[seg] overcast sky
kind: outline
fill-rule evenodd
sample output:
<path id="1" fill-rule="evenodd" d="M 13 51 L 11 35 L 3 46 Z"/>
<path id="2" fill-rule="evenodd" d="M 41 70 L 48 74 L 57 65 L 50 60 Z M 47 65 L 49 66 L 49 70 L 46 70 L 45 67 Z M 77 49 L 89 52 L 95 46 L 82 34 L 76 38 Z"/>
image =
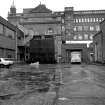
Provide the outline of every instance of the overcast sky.
<path id="1" fill-rule="evenodd" d="M 92 10 L 105 9 L 105 0 L 19 0 L 14 0 L 14 3 L 17 9 L 17 12 L 20 13 L 23 11 L 23 8 L 33 8 L 40 4 L 40 1 L 42 2 L 41 3 L 47 5 L 45 6 L 53 11 L 63 11 L 64 9 L 64 7 L 68 7 L 73 6 L 74 8 L 74 10 Z M 12 4 L 13 0 L 1 0 L 0 5 L 0 16 L 1 16 L 6 19 L 9 11 L 10 11 L 10 7 Z"/>

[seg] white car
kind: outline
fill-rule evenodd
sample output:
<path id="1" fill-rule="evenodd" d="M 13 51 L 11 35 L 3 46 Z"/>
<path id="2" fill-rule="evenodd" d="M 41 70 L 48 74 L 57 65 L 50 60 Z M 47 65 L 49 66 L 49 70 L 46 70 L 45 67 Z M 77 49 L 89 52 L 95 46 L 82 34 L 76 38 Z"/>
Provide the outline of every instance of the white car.
<path id="1" fill-rule="evenodd" d="M 0 67 L 9 67 L 14 64 L 14 61 L 10 60 L 8 59 L 10 58 L 0 58 Z"/>

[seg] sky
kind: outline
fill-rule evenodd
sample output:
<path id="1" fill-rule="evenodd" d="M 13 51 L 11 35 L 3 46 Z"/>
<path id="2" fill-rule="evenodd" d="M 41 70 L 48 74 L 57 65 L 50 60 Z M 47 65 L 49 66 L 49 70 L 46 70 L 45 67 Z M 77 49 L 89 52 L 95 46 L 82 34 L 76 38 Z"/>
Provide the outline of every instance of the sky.
<path id="1" fill-rule="evenodd" d="M 23 8 L 34 8 L 40 4 L 41 1 L 41 4 L 45 4 L 47 8 L 51 9 L 53 11 L 63 11 L 64 9 L 64 7 L 74 7 L 74 10 L 96 10 L 105 9 L 105 0 L 14 0 L 14 3 L 16 7 L 17 11 L 17 13 L 21 13 L 23 12 Z M 8 13 L 10 10 L 10 8 L 13 2 L 13 0 L 1 0 L 0 5 L 0 16 L 1 16 L 6 19 L 7 19 Z"/>

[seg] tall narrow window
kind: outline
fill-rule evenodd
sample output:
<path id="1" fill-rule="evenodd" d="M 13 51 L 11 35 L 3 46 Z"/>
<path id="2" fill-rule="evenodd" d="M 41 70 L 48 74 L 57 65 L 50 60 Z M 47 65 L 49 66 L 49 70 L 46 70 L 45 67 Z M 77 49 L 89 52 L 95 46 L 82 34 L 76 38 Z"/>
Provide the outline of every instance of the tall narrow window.
<path id="1" fill-rule="evenodd" d="M 92 26 L 90 26 L 90 31 L 94 31 L 94 27 Z"/>
<path id="2" fill-rule="evenodd" d="M 93 22 L 96 22 L 96 20 L 97 19 L 93 18 Z"/>
<path id="3" fill-rule="evenodd" d="M 76 25 L 74 28 L 74 31 L 78 30 L 77 29 Z"/>
<path id="4" fill-rule="evenodd" d="M 63 25 L 62 27 L 62 31 L 65 31 L 65 27 Z"/>
<path id="5" fill-rule="evenodd" d="M 82 40 L 83 39 L 82 35 L 79 34 L 78 37 L 79 40 Z"/>
<path id="6" fill-rule="evenodd" d="M 96 20 L 97 23 L 99 21 L 97 17 Z"/>
<path id="7" fill-rule="evenodd" d="M 78 23 L 78 19 L 76 19 L 76 23 Z"/>
<path id="8" fill-rule="evenodd" d="M 79 19 L 79 22 L 81 22 L 81 19 Z"/>
<path id="9" fill-rule="evenodd" d="M 90 34 L 89 38 L 90 36 L 90 40 L 93 40 L 93 34 Z"/>
<path id="10" fill-rule="evenodd" d="M 90 22 L 89 18 L 87 18 L 87 22 Z"/>
<path id="11" fill-rule="evenodd" d="M 64 23 L 64 19 L 62 19 L 62 23 Z"/>
<path id="12" fill-rule="evenodd" d="M 96 31 L 100 31 L 100 26 L 98 25 L 96 25 Z"/>

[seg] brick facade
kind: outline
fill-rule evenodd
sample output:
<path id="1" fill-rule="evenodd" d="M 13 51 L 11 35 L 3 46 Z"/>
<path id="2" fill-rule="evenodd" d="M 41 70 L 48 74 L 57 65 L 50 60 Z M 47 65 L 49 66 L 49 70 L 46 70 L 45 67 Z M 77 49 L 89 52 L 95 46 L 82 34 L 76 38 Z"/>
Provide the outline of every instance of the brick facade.
<path id="1" fill-rule="evenodd" d="M 87 45 L 85 44 L 62 44 L 62 62 L 65 63 L 70 63 L 71 61 L 71 56 L 70 55 L 72 51 L 80 51 L 81 53 L 81 57 L 82 55 L 81 59 L 82 57 L 82 63 L 87 63 L 88 62 L 88 58 Z"/>
<path id="2" fill-rule="evenodd" d="M 94 42 L 94 54 L 95 62 L 105 63 L 105 21 L 104 21 L 100 23 L 101 31 L 97 33 L 94 37 L 93 44 Z"/>
<path id="3" fill-rule="evenodd" d="M 15 25 L 18 23 L 22 25 L 28 29 L 33 30 L 35 35 L 48 35 L 55 34 L 58 36 L 59 36 L 60 41 L 59 42 L 55 41 L 56 44 L 55 49 L 57 49 L 55 55 L 59 60 L 63 53 L 65 57 L 66 56 L 64 52 L 61 51 L 65 50 L 69 46 L 72 46 L 70 45 L 66 45 L 65 41 L 74 41 L 76 44 L 78 40 L 79 41 L 82 43 L 85 42 L 85 44 L 89 44 L 93 42 L 93 37 L 99 30 L 100 32 L 100 27 L 99 23 L 103 21 L 105 17 L 105 10 L 92 10 L 74 11 L 74 8 L 72 7 L 65 7 L 64 11 L 54 12 L 53 12 L 47 8 L 46 7 L 44 4 L 41 4 L 34 8 L 27 8 L 23 9 L 23 13 L 17 13 L 14 15 L 10 10 L 10 13 L 8 15 L 8 20 Z M 65 47 L 61 47 L 62 46 L 66 46 Z M 68 48 L 70 49 L 72 47 Z M 61 46 L 59 47 L 57 46 Z M 63 59 L 65 59 L 64 57 Z"/>

